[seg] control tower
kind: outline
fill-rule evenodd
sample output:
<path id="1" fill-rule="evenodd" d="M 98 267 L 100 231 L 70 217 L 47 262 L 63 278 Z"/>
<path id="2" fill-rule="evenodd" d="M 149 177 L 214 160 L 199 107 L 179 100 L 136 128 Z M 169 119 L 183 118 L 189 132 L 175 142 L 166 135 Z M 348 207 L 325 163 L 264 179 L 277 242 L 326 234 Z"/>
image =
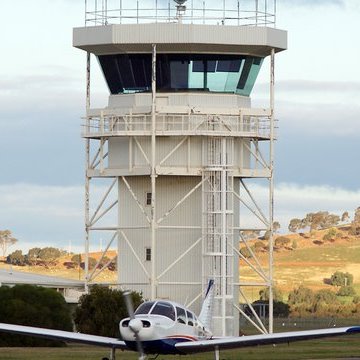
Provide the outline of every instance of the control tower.
<path id="1" fill-rule="evenodd" d="M 214 278 L 216 286 L 214 305 L 213 330 L 216 335 L 238 335 L 239 314 L 246 315 L 239 306 L 239 295 L 246 297 L 245 285 L 269 287 L 271 314 L 272 300 L 273 155 L 274 133 L 274 54 L 287 48 L 287 33 L 275 28 L 275 2 L 267 0 L 217 1 L 175 0 L 133 1 L 87 0 L 86 5 L 85 27 L 74 28 L 72 45 L 87 52 L 87 106 L 82 135 L 86 144 L 85 227 L 87 255 L 91 244 L 108 237 L 101 261 L 105 259 L 108 249 L 117 245 L 118 286 L 139 291 L 148 299 L 167 298 L 187 305 L 196 311 L 200 309 L 201 298 L 209 278 Z M 91 55 L 96 57 L 109 90 L 108 105 L 100 109 L 91 108 L 90 63 Z M 269 57 L 269 99 L 265 108 L 252 108 L 250 95 L 265 57 Z M 243 234 L 251 228 L 270 233 L 268 264 L 262 265 Z M 247 181 L 265 179 L 269 190 L 265 210 L 257 199 Z M 239 259 L 259 275 L 259 280 L 248 284 L 239 273 Z M 98 271 L 96 267 L 85 275 L 87 285 L 95 282 Z M 271 318 L 268 330 L 263 324 L 255 324 L 260 331 L 272 332 Z M 240 247 L 246 247 L 252 256 L 245 257 Z"/>

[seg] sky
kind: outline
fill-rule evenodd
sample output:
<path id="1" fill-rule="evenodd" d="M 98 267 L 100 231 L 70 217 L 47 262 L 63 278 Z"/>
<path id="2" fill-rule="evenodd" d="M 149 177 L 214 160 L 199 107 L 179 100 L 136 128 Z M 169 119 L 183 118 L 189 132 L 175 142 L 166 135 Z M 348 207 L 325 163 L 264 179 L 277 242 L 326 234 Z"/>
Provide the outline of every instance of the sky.
<path id="1" fill-rule="evenodd" d="M 15 0 L 1 2 L 3 16 L 0 26 L 1 57 L 0 62 L 0 159 L 1 163 L 0 182 L 0 229 L 10 229 L 19 241 L 17 246 L 25 250 L 35 246 L 54 246 L 81 250 L 84 240 L 83 222 L 84 186 L 84 144 L 80 135 L 82 118 L 85 110 L 85 53 L 72 47 L 72 28 L 84 25 L 84 0 Z M 311 211 L 327 210 L 341 215 L 346 210 L 352 216 L 354 209 L 360 205 L 360 169 L 358 157 L 360 150 L 360 72 L 359 68 L 360 46 L 354 35 L 360 33 L 360 3 L 356 0 L 277 0 L 277 27 L 288 31 L 288 50 L 276 55 L 276 96 L 275 109 L 279 127 L 275 161 L 275 218 L 280 221 L 284 232 L 291 217 L 301 217 Z M 107 90 L 95 59 L 93 59 L 92 107 L 106 106 Z M 253 106 L 262 106 L 266 100 L 268 73 L 266 60 L 252 94 Z M 259 185 L 257 191 L 260 197 L 267 190 Z"/>

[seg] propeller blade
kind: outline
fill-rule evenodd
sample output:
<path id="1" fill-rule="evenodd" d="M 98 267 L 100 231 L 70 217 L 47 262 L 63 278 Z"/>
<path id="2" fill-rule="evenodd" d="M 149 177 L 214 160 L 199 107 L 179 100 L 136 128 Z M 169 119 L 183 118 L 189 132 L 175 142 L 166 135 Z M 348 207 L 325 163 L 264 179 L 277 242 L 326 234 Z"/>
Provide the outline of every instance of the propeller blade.
<path id="1" fill-rule="evenodd" d="M 129 329 L 134 333 L 135 341 L 136 339 L 137 348 L 139 355 L 139 360 L 145 360 L 146 358 L 144 354 L 141 342 L 139 337 L 139 333 L 140 329 L 138 329 L 138 326 L 131 326 L 131 322 L 135 320 L 134 309 L 131 296 L 131 291 L 127 291 L 123 293 L 127 309 L 130 319 L 129 325 Z"/>
<path id="2" fill-rule="evenodd" d="M 129 291 L 127 291 L 123 293 L 124 297 L 128 314 L 131 320 L 135 318 L 134 314 L 134 310 L 132 301 L 131 296 L 131 292 Z"/>

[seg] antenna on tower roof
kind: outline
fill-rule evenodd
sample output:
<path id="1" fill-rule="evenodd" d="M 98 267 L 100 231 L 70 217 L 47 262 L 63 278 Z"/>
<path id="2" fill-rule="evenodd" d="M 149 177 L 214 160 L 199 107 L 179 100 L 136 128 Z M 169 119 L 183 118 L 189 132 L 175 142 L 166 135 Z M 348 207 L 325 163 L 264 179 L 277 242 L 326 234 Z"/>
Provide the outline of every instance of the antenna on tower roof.
<path id="1" fill-rule="evenodd" d="M 177 5 L 176 6 L 177 10 L 177 14 L 176 16 L 178 20 L 179 23 L 183 22 L 182 21 L 182 16 L 185 12 L 186 10 L 186 6 L 183 4 L 185 4 L 187 0 L 174 0 Z"/>

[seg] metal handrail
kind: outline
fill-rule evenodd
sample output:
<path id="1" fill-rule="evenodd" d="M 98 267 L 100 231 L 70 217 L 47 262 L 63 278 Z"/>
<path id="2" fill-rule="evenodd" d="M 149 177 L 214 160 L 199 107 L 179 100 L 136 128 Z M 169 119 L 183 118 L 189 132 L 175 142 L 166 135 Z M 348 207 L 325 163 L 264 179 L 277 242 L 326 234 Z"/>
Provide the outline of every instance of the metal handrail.
<path id="1" fill-rule="evenodd" d="M 186 114 L 158 114 L 156 117 L 156 132 L 160 134 L 174 134 L 174 133 L 199 135 L 212 132 L 216 133 L 233 134 L 237 133 L 250 134 L 253 136 L 266 137 L 270 137 L 270 118 L 266 116 L 260 115 L 255 116 L 251 115 L 220 115 Z M 130 135 L 134 133 L 141 135 L 148 136 L 151 132 L 151 115 L 144 114 L 142 115 L 127 115 L 123 116 L 115 115 L 104 115 L 88 117 L 83 125 L 83 136 L 114 136 L 124 134 Z"/>
<path id="2" fill-rule="evenodd" d="M 220 0 L 215 2 L 210 0 L 189 0 L 186 4 L 186 10 L 180 12 L 173 0 L 168 0 L 167 7 L 162 4 L 159 7 L 158 0 L 153 0 L 153 6 L 149 8 L 149 3 L 142 0 L 132 1 L 127 7 L 124 0 L 85 0 L 85 26 L 101 26 L 113 24 L 126 24 L 133 23 L 137 24 L 144 23 L 165 22 L 169 23 L 174 22 L 179 22 L 187 24 L 202 24 L 244 26 L 275 26 L 276 18 L 276 0 Z"/>

